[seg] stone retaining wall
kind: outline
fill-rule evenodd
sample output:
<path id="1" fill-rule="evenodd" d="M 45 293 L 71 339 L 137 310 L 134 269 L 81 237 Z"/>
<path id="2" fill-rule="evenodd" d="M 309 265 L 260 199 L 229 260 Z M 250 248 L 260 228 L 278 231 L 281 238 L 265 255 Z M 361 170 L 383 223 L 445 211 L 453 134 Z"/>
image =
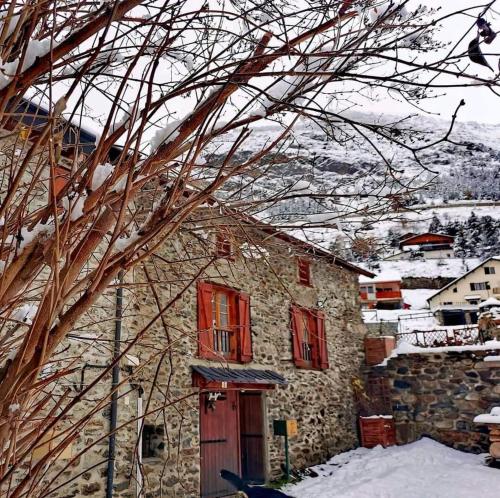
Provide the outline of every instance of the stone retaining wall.
<path id="1" fill-rule="evenodd" d="M 477 351 L 468 351 L 459 353 L 415 354 L 400 355 L 388 361 L 387 367 L 374 367 L 368 375 L 386 377 L 389 389 L 396 426 L 398 445 L 414 441 L 426 435 L 457 449 L 477 453 L 488 452 L 488 432 L 486 426 L 474 425 L 473 420 L 476 415 L 489 412 L 492 407 L 500 405 L 500 362 L 485 362 L 484 357 L 493 352 Z"/>

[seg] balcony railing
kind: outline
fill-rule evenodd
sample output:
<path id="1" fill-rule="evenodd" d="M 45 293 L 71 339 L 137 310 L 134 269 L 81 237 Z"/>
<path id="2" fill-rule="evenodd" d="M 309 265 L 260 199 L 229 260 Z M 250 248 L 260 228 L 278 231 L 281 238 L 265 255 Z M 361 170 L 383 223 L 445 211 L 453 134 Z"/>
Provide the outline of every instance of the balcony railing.
<path id="1" fill-rule="evenodd" d="M 375 295 L 375 299 L 401 299 L 402 297 L 401 291 L 397 290 L 392 290 L 394 291 L 377 291 Z M 365 292 L 360 292 L 360 296 L 362 300 L 369 300 L 373 299 L 373 294 L 369 294 Z"/>
<path id="2" fill-rule="evenodd" d="M 234 333 L 233 331 L 217 329 L 213 329 L 213 346 L 214 350 L 226 356 L 230 355 L 232 351 L 231 352 L 231 347 L 232 337 Z"/>
<path id="3" fill-rule="evenodd" d="M 379 299 L 397 298 L 401 298 L 402 296 L 401 291 L 399 290 L 393 290 L 389 291 L 377 291 L 376 294 L 376 298 Z"/>
<path id="4" fill-rule="evenodd" d="M 312 361 L 312 349 L 310 344 L 306 342 L 302 342 L 302 356 L 303 360 L 308 361 Z"/>

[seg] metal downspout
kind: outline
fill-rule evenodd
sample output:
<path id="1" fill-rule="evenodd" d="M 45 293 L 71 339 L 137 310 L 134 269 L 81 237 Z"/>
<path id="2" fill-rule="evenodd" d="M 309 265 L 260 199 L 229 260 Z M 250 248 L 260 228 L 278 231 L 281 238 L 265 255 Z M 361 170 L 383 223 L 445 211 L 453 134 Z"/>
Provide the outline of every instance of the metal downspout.
<path id="1" fill-rule="evenodd" d="M 112 371 L 112 382 L 111 386 L 112 390 L 110 412 L 110 432 L 108 446 L 108 456 L 106 490 L 106 498 L 113 498 L 114 471 L 116 452 L 116 437 L 115 433 L 117 425 L 118 407 L 118 396 L 117 387 L 119 383 L 120 366 L 118 362 L 114 364 Z M 113 362 L 120 356 L 120 349 L 122 325 L 123 303 L 123 287 L 119 286 L 116 290 L 115 327 L 113 355 Z M 120 271 L 118 278 L 120 284 L 123 284 L 123 271 Z"/>

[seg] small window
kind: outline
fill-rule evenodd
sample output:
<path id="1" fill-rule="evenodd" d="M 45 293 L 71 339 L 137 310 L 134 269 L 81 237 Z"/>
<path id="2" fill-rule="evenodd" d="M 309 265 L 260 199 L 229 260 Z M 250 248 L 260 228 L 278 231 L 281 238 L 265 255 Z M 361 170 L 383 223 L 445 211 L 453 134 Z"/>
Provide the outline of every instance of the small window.
<path id="1" fill-rule="evenodd" d="M 489 289 L 489 284 L 486 282 L 481 282 L 477 283 L 470 283 L 470 289 L 473 291 L 485 290 Z"/>
<path id="2" fill-rule="evenodd" d="M 453 287 L 453 292 L 456 293 L 458 292 L 458 290 L 456 286 L 454 289 Z"/>
<path id="3" fill-rule="evenodd" d="M 454 303 L 450 302 L 444 302 L 443 305 L 451 305 Z"/>
<path id="4" fill-rule="evenodd" d="M 299 257 L 298 262 L 298 279 L 301 284 L 308 286 L 312 286 L 311 279 L 310 262 L 307 260 Z"/>
<path id="5" fill-rule="evenodd" d="M 158 458 L 162 456 L 165 445 L 164 440 L 164 429 L 163 425 L 156 426 L 151 424 L 144 424 L 142 434 L 142 454 L 143 458 Z"/>
<path id="6" fill-rule="evenodd" d="M 227 258 L 229 259 L 233 257 L 232 250 L 232 246 L 228 231 L 224 229 L 220 229 L 216 235 L 216 249 L 215 247 L 216 256 L 222 258 Z"/>
<path id="7" fill-rule="evenodd" d="M 495 274 L 495 267 L 486 267 L 484 268 L 485 274 L 490 275 Z"/>

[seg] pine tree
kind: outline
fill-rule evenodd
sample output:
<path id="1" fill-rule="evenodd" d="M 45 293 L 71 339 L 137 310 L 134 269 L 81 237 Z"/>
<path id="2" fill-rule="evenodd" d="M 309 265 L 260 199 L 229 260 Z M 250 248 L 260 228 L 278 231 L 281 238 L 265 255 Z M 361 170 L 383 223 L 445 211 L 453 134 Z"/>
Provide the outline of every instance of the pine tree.
<path id="1" fill-rule="evenodd" d="M 465 236 L 464 231 L 462 227 L 461 226 L 455 237 L 454 244 L 453 248 L 455 256 L 459 258 L 465 258 L 466 256 L 466 251 L 467 249 Z"/>
<path id="2" fill-rule="evenodd" d="M 442 233 L 443 231 L 443 226 L 440 220 L 437 216 L 438 215 L 434 215 L 429 226 L 429 232 L 432 233 Z"/>

